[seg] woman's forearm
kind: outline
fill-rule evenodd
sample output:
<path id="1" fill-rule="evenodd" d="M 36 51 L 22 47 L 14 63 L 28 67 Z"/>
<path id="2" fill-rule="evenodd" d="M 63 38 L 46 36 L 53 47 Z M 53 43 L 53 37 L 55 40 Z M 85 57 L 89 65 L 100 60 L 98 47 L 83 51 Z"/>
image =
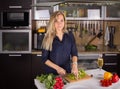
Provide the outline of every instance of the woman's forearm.
<path id="1" fill-rule="evenodd" d="M 78 59 L 77 56 L 73 56 L 72 59 L 72 63 L 74 63 L 72 64 L 77 63 Z"/>
<path id="2" fill-rule="evenodd" d="M 57 70 L 59 66 L 49 60 L 48 59 L 45 63 L 46 65 L 56 70 Z"/>
<path id="3" fill-rule="evenodd" d="M 72 69 L 77 69 L 78 68 L 78 64 L 77 61 L 77 59 L 78 61 L 77 56 L 73 56 L 72 59 Z"/>
<path id="4" fill-rule="evenodd" d="M 71 72 L 76 76 L 76 79 L 78 79 L 78 68 L 77 59 L 78 61 L 77 56 L 73 56 L 72 59 L 72 68 Z"/>
<path id="5" fill-rule="evenodd" d="M 49 60 L 48 60 L 44 63 L 47 65 L 52 68 L 56 70 L 58 74 L 63 75 L 67 74 L 66 73 L 66 70 L 65 70 L 61 67 L 57 65 Z"/>

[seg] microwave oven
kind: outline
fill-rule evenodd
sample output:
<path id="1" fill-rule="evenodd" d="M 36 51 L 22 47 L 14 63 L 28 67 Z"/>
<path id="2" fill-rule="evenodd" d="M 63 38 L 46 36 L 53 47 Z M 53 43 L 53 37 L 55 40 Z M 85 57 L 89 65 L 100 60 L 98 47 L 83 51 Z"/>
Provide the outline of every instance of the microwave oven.
<path id="1" fill-rule="evenodd" d="M 31 26 L 31 10 L 12 10 L 10 11 L 5 11 L 1 12 L 1 28 L 30 28 Z"/>
<path id="2" fill-rule="evenodd" d="M 26 30 L 22 30 L 18 29 L 20 30 L 0 30 L 0 53 L 31 53 L 31 30 L 27 29 Z"/>

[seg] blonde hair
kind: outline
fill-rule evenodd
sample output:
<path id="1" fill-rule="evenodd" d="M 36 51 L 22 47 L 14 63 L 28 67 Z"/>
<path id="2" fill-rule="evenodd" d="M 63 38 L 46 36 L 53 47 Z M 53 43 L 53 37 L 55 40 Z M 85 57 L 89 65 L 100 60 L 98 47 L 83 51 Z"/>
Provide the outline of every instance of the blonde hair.
<path id="1" fill-rule="evenodd" d="M 52 50 L 52 46 L 53 40 L 56 35 L 56 33 L 55 29 L 54 24 L 56 20 L 56 18 L 58 15 L 62 15 L 64 19 L 65 23 L 64 24 L 63 32 L 65 33 L 69 33 L 68 32 L 66 28 L 67 27 L 66 24 L 66 20 L 64 15 L 61 11 L 58 11 L 54 12 L 51 16 L 47 27 L 47 31 L 44 38 L 42 44 L 42 48 L 44 49 L 52 51 L 50 50 Z"/>

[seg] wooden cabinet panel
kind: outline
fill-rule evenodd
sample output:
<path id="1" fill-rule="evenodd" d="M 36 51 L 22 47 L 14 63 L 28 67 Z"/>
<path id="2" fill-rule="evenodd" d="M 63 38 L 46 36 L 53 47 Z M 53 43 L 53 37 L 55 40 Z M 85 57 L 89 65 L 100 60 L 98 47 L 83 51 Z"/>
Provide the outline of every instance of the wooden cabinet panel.
<path id="1" fill-rule="evenodd" d="M 32 0 L 1 0 L 0 3 L 0 10 L 6 10 L 10 9 L 9 6 L 21 6 L 22 10 L 23 8 L 26 9 L 30 9 L 32 4 Z M 11 9 L 12 9 L 12 8 L 11 7 Z"/>
<path id="2" fill-rule="evenodd" d="M 0 57 L 1 55 L 0 66 L 0 77 L 2 84 L 0 82 L 0 89 L 30 89 L 31 87 L 31 55 L 27 54 L 19 54 L 21 55 L 17 54 L 13 55 L 14 54 L 1 54 Z"/>
<path id="3" fill-rule="evenodd" d="M 118 54 L 109 54 L 105 53 L 107 54 L 103 54 L 104 64 L 103 69 L 107 70 L 106 71 L 112 72 L 115 73 L 113 72 L 118 73 L 118 64 L 119 66 L 118 61 Z"/>
<path id="4" fill-rule="evenodd" d="M 120 78 L 120 54 L 118 54 L 118 72 Z"/>
<path id="5" fill-rule="evenodd" d="M 36 89 L 36 88 L 34 84 L 34 79 L 35 79 L 37 75 L 39 75 L 46 72 L 44 72 L 45 65 L 41 62 L 42 58 L 41 60 L 41 55 L 37 54 L 32 54 L 32 89 Z"/>

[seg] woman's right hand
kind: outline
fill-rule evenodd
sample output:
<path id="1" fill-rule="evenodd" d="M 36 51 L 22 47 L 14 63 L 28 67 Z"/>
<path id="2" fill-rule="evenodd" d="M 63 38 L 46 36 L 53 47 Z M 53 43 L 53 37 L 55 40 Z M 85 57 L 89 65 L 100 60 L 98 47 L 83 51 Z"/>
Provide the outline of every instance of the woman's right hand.
<path id="1" fill-rule="evenodd" d="M 58 74 L 63 75 L 67 74 L 66 73 L 66 70 L 60 67 L 59 66 L 56 70 Z"/>

